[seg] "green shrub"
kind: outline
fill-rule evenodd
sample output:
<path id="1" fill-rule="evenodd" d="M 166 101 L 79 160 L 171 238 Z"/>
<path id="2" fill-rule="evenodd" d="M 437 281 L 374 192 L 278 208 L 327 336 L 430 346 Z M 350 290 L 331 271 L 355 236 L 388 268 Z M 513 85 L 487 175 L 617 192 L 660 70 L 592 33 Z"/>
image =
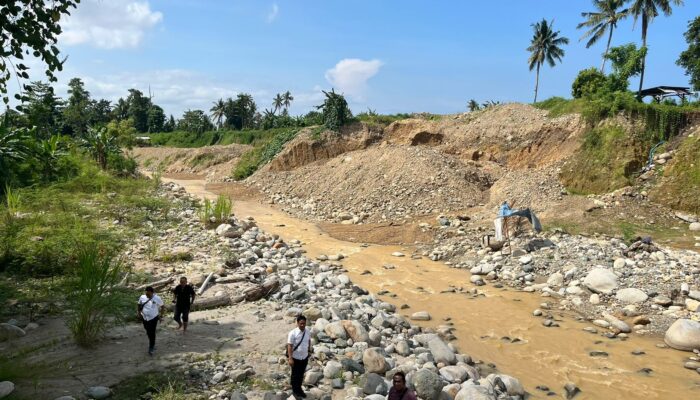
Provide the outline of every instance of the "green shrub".
<path id="1" fill-rule="evenodd" d="M 123 290 L 118 287 L 123 269 L 121 261 L 117 260 L 110 251 L 96 244 L 83 247 L 79 253 L 75 279 L 72 284 L 70 294 L 67 299 L 71 313 L 68 319 L 68 326 L 76 342 L 81 346 L 90 346 L 96 343 L 102 336 L 108 327 L 127 316 L 133 301 L 126 296 Z"/>
<path id="2" fill-rule="evenodd" d="M 584 97 L 591 97 L 596 95 L 606 89 L 607 85 L 607 76 L 601 72 L 596 68 L 591 68 L 580 71 L 572 85 L 572 96 L 576 99 Z"/>
<path id="3" fill-rule="evenodd" d="M 232 205 L 231 199 L 223 195 L 219 195 L 213 203 L 209 199 L 205 199 L 203 206 L 200 210 L 200 218 L 203 223 L 208 224 L 212 223 L 217 224 L 223 223 L 228 220 L 229 216 L 231 215 Z"/>
<path id="4" fill-rule="evenodd" d="M 343 126 L 352 120 L 352 114 L 349 108 L 346 100 L 343 95 L 334 92 L 334 89 L 329 92 L 323 91 L 326 97 L 323 104 L 315 107 L 321 111 L 324 125 L 329 129 L 336 131 Z"/>
<path id="5" fill-rule="evenodd" d="M 299 129 L 288 129 L 277 133 L 272 139 L 262 144 L 257 145 L 252 149 L 242 155 L 232 174 L 233 178 L 237 180 L 242 180 L 253 174 L 261 166 L 270 161 L 283 149 L 285 144 L 297 136 Z"/>

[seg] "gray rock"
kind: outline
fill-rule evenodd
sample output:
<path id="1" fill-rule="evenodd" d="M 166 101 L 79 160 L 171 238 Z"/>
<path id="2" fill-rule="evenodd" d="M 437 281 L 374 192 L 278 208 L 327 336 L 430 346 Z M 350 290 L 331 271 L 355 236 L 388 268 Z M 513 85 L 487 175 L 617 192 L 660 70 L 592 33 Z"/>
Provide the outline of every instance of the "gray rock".
<path id="1" fill-rule="evenodd" d="M 331 380 L 331 387 L 334 389 L 343 389 L 344 387 L 344 383 L 343 379 L 339 378 L 335 378 Z"/>
<path id="2" fill-rule="evenodd" d="M 396 353 L 405 357 L 406 356 L 410 355 L 411 351 L 410 347 L 406 341 L 405 340 L 401 340 L 396 344 L 395 349 Z"/>
<path id="3" fill-rule="evenodd" d="M 506 389 L 506 393 L 511 396 L 523 396 L 525 393 L 524 387 L 522 385 L 518 380 L 508 375 L 502 374 L 491 374 L 486 378 L 494 387 L 498 386 L 498 379 L 504 384 Z"/>
<path id="4" fill-rule="evenodd" d="M 574 383 L 570 382 L 569 382 L 565 384 L 566 400 L 570 400 L 577 396 L 581 391 Z"/>
<path id="5" fill-rule="evenodd" d="M 413 374 L 412 381 L 418 396 L 419 397 L 426 400 L 438 400 L 445 384 L 435 372 L 427 369 L 422 369 Z"/>
<path id="6" fill-rule="evenodd" d="M 689 230 L 692 231 L 700 231 L 700 222 L 694 222 L 690 224 L 689 225 Z"/>
<path id="7" fill-rule="evenodd" d="M 352 359 L 346 358 L 340 360 L 342 367 L 345 371 L 356 372 L 360 374 L 364 374 L 365 370 L 363 366 L 358 362 Z"/>
<path id="8" fill-rule="evenodd" d="M 427 321 L 431 320 L 431 318 L 430 314 L 426 311 L 418 311 L 420 312 L 416 312 L 411 315 L 411 320 L 422 321 Z"/>
<path id="9" fill-rule="evenodd" d="M 466 380 L 469 375 L 466 369 L 460 366 L 447 366 L 439 369 L 440 376 L 446 380 L 451 383 L 460 383 Z"/>
<path id="10" fill-rule="evenodd" d="M 605 294 L 610 294 L 618 287 L 617 277 L 611 270 L 598 267 L 591 270 L 587 275 L 583 282 L 584 285 L 593 292 Z"/>
<path id="11" fill-rule="evenodd" d="M 619 290 L 616 294 L 616 299 L 624 303 L 631 304 L 635 304 L 642 303 L 648 299 L 648 297 L 646 293 L 639 289 L 633 288 L 626 288 Z"/>
<path id="12" fill-rule="evenodd" d="M 249 369 L 238 369 L 240 370 L 235 370 L 229 373 L 228 375 L 231 382 L 240 382 L 244 381 L 247 377 L 253 374 L 253 371 Z"/>
<path id="13" fill-rule="evenodd" d="M 562 286 L 562 285 L 564 281 L 564 277 L 561 273 L 557 272 L 551 274 L 546 283 L 550 286 L 558 287 Z"/>
<path id="14" fill-rule="evenodd" d="M 315 386 L 323 377 L 323 373 L 319 371 L 307 371 L 304 377 L 304 384 L 312 386 Z"/>
<path id="15" fill-rule="evenodd" d="M 364 400 L 385 400 L 385 396 L 380 394 L 373 394 L 365 397 Z"/>
<path id="16" fill-rule="evenodd" d="M 234 391 L 230 393 L 229 400 L 248 400 L 247 396 L 244 394 L 238 391 Z"/>
<path id="17" fill-rule="evenodd" d="M 631 332 L 631 327 L 630 329 L 629 325 L 610 314 L 606 313 L 603 313 L 603 317 L 611 326 L 612 327 L 620 331 L 620 332 L 627 333 Z"/>
<path id="18" fill-rule="evenodd" d="M 355 320 L 342 320 L 341 323 L 347 335 L 355 342 L 369 342 L 369 335 L 367 331 L 364 327 L 359 321 Z"/>
<path id="19" fill-rule="evenodd" d="M 326 325 L 325 329 L 325 333 L 333 339 L 347 339 L 347 334 L 345 329 L 341 321 L 334 321 Z"/>
<path id="20" fill-rule="evenodd" d="M 0 342 L 21 337 L 25 336 L 25 331 L 18 327 L 14 325 L 6 323 L 0 323 Z"/>
<path id="21" fill-rule="evenodd" d="M 700 349 L 700 322 L 695 321 L 688 319 L 678 319 L 669 327 L 665 334 L 664 340 L 667 345 L 678 350 L 691 351 L 694 349 Z"/>
<path id="22" fill-rule="evenodd" d="M 323 370 L 323 373 L 324 377 L 329 378 L 335 378 L 341 372 L 342 368 L 342 364 L 336 361 L 330 360 L 325 366 Z"/>
<path id="23" fill-rule="evenodd" d="M 440 363 L 441 362 L 447 365 L 455 364 L 456 360 L 456 355 L 442 339 L 438 336 L 434 334 L 424 335 L 425 344 L 426 344 L 433 356 L 436 363 Z"/>
<path id="24" fill-rule="evenodd" d="M 465 384 L 457 394 L 454 400 L 494 400 L 496 397 L 487 387 L 483 386 L 469 384 Z"/>
<path id="25" fill-rule="evenodd" d="M 378 348 L 369 348 L 364 351 L 363 356 L 363 361 L 364 367 L 367 372 L 372 373 L 384 374 L 389 368 L 385 359 Z"/>
<path id="26" fill-rule="evenodd" d="M 15 387 L 14 383 L 13 383 L 9 381 L 2 381 L 4 382 L 0 382 L 0 399 L 5 397 L 9 395 L 13 392 Z"/>
<path id="27" fill-rule="evenodd" d="M 687 296 L 694 300 L 699 301 L 700 301 L 700 290 L 689 290 L 689 291 Z"/>
<path id="28" fill-rule="evenodd" d="M 63 396 L 53 399 L 56 400 L 77 400 L 72 396 L 65 395 L 67 396 Z"/>
<path id="29" fill-rule="evenodd" d="M 221 372 L 218 372 L 211 378 L 210 383 L 213 385 L 215 385 L 219 383 L 224 380 L 225 376 L 226 377 L 224 372 L 223 371 L 219 371 Z"/>
<path id="30" fill-rule="evenodd" d="M 368 373 L 362 380 L 363 392 L 367 395 L 380 394 L 384 395 L 384 394 L 388 393 L 388 386 L 386 382 L 382 376 L 378 374 L 374 373 Z"/>
<path id="31" fill-rule="evenodd" d="M 108 387 L 100 386 L 93 387 L 87 388 L 86 395 L 88 398 L 98 400 L 107 398 L 111 396 L 112 392 Z"/>

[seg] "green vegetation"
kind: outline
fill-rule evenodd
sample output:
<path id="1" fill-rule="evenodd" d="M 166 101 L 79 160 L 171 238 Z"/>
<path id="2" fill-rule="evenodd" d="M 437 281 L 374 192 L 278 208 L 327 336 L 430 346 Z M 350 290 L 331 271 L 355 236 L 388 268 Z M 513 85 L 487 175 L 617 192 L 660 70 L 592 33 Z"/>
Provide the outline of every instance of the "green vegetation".
<path id="1" fill-rule="evenodd" d="M 587 39 L 586 48 L 589 48 L 596 43 L 608 32 L 608 38 L 605 52 L 603 55 L 603 62 L 600 72 L 604 73 L 605 69 L 606 57 L 609 51 L 614 30 L 617 26 L 617 23 L 629 15 L 629 9 L 621 9 L 627 0 L 592 0 L 597 11 L 591 12 L 585 12 L 581 14 L 586 20 L 578 25 L 576 29 L 589 28 L 584 34 L 581 39 Z"/>
<path id="2" fill-rule="evenodd" d="M 232 208 L 232 202 L 227 196 L 219 195 L 216 200 L 212 203 L 209 199 L 205 199 L 204 204 L 200 211 L 200 218 L 203 223 L 208 224 L 220 224 L 226 222 L 231 214 Z"/>
<path id="3" fill-rule="evenodd" d="M 186 394 L 186 385 L 181 376 L 173 373 L 154 372 L 150 372 L 145 374 L 141 374 L 121 382 L 114 387 L 114 392 L 111 399 L 118 400 L 148 399 L 155 400 L 196 400 L 204 398 L 193 394 Z"/>
<path id="4" fill-rule="evenodd" d="M 386 115 L 375 113 L 377 112 L 373 110 L 369 109 L 365 112 L 359 113 L 353 118 L 358 121 L 370 124 L 379 125 L 385 126 L 397 121 L 406 119 L 411 118 L 411 114 L 402 113 L 396 114 L 386 114 Z"/>
<path id="5" fill-rule="evenodd" d="M 277 128 L 265 130 L 229 130 L 209 131 L 198 134 L 193 132 L 179 131 L 168 133 L 159 133 L 151 134 L 151 144 L 158 146 L 162 146 L 186 148 L 192 148 L 213 145 L 242 144 L 250 144 L 254 145 L 268 141 L 281 132 L 287 131 L 289 128 Z"/>
<path id="6" fill-rule="evenodd" d="M 536 104 L 539 85 L 539 75 L 541 67 L 545 62 L 551 67 L 556 66 L 556 61 L 560 62 L 565 53 L 561 46 L 568 44 L 569 39 L 560 35 L 560 31 L 553 31 L 553 22 L 548 22 L 544 19 L 541 21 L 533 24 L 533 35 L 530 45 L 527 49 L 530 54 L 528 61 L 530 71 L 536 68 L 536 79 L 534 101 Z"/>
<path id="7" fill-rule="evenodd" d="M 349 108 L 346 100 L 342 94 L 335 93 L 333 89 L 330 92 L 322 91 L 326 97 L 322 105 L 317 106 L 317 109 L 321 110 L 323 124 L 330 130 L 337 131 L 343 126 L 350 122 L 352 118 L 352 114 Z"/>
<path id="8" fill-rule="evenodd" d="M 233 171 L 232 175 L 234 179 L 241 180 L 246 178 L 254 173 L 261 166 L 270 161 L 283 149 L 284 145 L 295 137 L 299 131 L 298 129 L 288 129 L 280 132 L 266 142 L 256 144 L 254 148 L 243 154 Z"/>
<path id="9" fill-rule="evenodd" d="M 682 52 L 676 62 L 676 64 L 684 68 L 686 72 L 686 75 L 690 77 L 690 81 L 694 90 L 699 91 L 700 89 L 700 16 L 689 22 L 688 29 L 685 33 L 684 36 L 688 45 L 688 49 Z"/>
<path id="10" fill-rule="evenodd" d="M 651 191 L 650 195 L 652 199 L 662 204 L 668 205 L 674 208 L 681 209 L 695 213 L 700 215 L 700 159 L 698 156 L 700 153 L 700 138 L 697 134 L 692 137 L 685 138 L 680 144 L 671 162 L 665 166 L 661 180 L 658 186 Z"/>
<path id="11" fill-rule="evenodd" d="M 75 277 L 72 281 L 70 293 L 68 297 L 68 307 L 72 311 L 68 320 L 68 326 L 74 338 L 79 345 L 88 347 L 96 343 L 102 336 L 108 327 L 125 318 L 132 309 L 134 293 L 118 287 L 124 267 L 121 261 L 108 251 L 104 250 L 99 244 L 95 243 L 79 250 Z"/>

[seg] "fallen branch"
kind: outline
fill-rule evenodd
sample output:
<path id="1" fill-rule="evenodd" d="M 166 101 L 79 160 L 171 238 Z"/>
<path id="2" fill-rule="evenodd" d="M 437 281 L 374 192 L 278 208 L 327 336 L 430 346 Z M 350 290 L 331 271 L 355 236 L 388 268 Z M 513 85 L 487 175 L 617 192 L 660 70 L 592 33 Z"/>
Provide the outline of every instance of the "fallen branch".
<path id="1" fill-rule="evenodd" d="M 157 290 L 158 289 L 163 287 L 166 286 L 174 281 L 174 277 L 171 277 L 157 281 L 141 285 L 136 287 L 135 290 L 140 291 L 144 290 L 148 287 L 150 286 Z"/>
<path id="2" fill-rule="evenodd" d="M 191 305 L 191 311 L 196 311 L 209 309 L 227 306 L 231 304 L 231 300 L 228 294 L 222 294 L 224 295 L 205 298 L 197 298 L 195 302 Z M 166 306 L 168 311 L 173 311 L 175 305 L 171 303 Z"/>
<path id="3" fill-rule="evenodd" d="M 261 285 L 253 287 L 247 289 L 242 293 L 246 301 L 255 301 L 267 296 L 275 291 L 280 288 L 280 281 L 276 278 L 271 278 L 266 281 Z"/>
<path id="4" fill-rule="evenodd" d="M 208 284 L 214 273 L 212 272 L 210 272 L 210 273 L 205 280 L 202 285 L 199 289 L 197 293 L 197 295 L 202 295 L 202 294 L 205 290 Z"/>

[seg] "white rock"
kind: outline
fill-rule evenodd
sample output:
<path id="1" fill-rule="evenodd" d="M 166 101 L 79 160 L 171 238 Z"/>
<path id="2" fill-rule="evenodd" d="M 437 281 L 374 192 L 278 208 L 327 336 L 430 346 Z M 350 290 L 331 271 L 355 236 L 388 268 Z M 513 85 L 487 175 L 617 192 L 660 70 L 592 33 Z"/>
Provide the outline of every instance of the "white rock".
<path id="1" fill-rule="evenodd" d="M 694 222 L 690 224 L 689 225 L 689 230 L 692 231 L 700 231 L 700 222 Z"/>
<path id="2" fill-rule="evenodd" d="M 597 293 L 610 294 L 617 288 L 617 277 L 611 270 L 603 268 L 597 267 L 589 272 L 584 280 L 583 284 L 592 291 Z"/>
<path id="3" fill-rule="evenodd" d="M 590 296 L 589 301 L 591 304 L 596 305 L 600 304 L 600 296 L 596 293 L 595 293 Z"/>
<path id="4" fill-rule="evenodd" d="M 393 252 L 391 255 L 395 257 L 402 257 L 406 256 L 402 253 L 397 251 L 398 252 Z"/>
<path id="5" fill-rule="evenodd" d="M 639 289 L 633 288 L 625 288 L 618 291 L 616 295 L 616 299 L 624 303 L 633 304 L 642 303 L 648 299 L 648 297 L 646 293 Z"/>
<path id="6" fill-rule="evenodd" d="M 694 349 L 700 349 L 700 322 L 695 321 L 688 319 L 679 319 L 670 326 L 666 332 L 664 339 L 665 343 L 671 347 L 679 350 L 690 351 Z"/>
<path id="7" fill-rule="evenodd" d="M 93 386 L 95 387 L 90 387 L 86 392 L 87 397 L 93 399 L 97 400 L 104 399 L 108 398 L 112 394 L 110 389 L 108 387 L 100 386 Z"/>
<path id="8" fill-rule="evenodd" d="M 15 386 L 12 382 L 8 381 L 2 381 L 4 382 L 0 382 L 0 399 L 5 397 L 11 394 L 14 390 Z"/>
<path id="9" fill-rule="evenodd" d="M 430 314 L 426 311 L 420 311 L 412 314 L 410 318 L 412 319 L 410 320 L 423 321 L 427 321 L 431 320 L 431 318 Z"/>

